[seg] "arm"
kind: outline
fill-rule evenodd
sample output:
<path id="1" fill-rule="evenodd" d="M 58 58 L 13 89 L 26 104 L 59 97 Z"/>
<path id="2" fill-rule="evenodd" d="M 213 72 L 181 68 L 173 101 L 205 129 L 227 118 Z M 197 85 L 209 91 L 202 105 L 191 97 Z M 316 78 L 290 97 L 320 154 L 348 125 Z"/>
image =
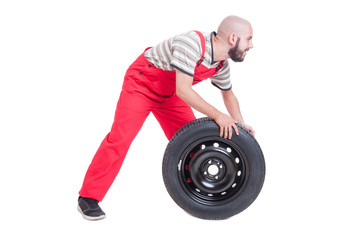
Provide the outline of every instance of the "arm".
<path id="1" fill-rule="evenodd" d="M 251 132 L 254 136 L 255 132 L 251 126 L 246 125 L 241 114 L 239 104 L 237 99 L 232 90 L 227 90 L 229 91 L 222 91 L 222 95 L 224 102 L 225 105 L 230 115 L 234 120 L 242 125 L 250 132 Z"/>
<path id="2" fill-rule="evenodd" d="M 176 70 L 176 95 L 180 98 L 193 108 L 202 113 L 215 120 L 218 125 L 219 125 L 220 129 L 220 136 L 222 137 L 231 139 L 232 135 L 232 128 L 234 129 L 237 135 L 239 134 L 238 129 L 233 119 L 229 116 L 221 112 L 214 107 L 208 103 L 197 93 L 192 89 L 193 78 L 190 76 L 180 71 Z"/>

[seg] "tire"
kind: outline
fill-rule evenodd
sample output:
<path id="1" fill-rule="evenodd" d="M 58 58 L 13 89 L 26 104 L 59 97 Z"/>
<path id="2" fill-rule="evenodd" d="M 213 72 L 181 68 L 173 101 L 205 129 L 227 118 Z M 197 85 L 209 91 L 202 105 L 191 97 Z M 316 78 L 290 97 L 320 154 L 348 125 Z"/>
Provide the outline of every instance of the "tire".
<path id="1" fill-rule="evenodd" d="M 196 217 L 204 219 L 226 219 L 241 212 L 251 205 L 258 195 L 262 188 L 265 176 L 265 163 L 262 151 L 254 137 L 245 129 L 241 125 L 237 124 L 239 131 L 239 135 L 233 134 L 231 140 L 219 137 L 219 126 L 210 118 L 206 117 L 195 120 L 187 124 L 177 131 L 170 141 L 165 151 L 162 168 L 163 177 L 164 183 L 168 192 L 174 201 L 185 211 Z"/>

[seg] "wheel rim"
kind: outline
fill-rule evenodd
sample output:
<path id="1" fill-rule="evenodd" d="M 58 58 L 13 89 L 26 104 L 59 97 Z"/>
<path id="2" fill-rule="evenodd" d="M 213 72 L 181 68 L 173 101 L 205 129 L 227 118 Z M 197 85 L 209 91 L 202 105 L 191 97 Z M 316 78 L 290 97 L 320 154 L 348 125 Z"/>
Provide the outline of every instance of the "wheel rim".
<path id="1" fill-rule="evenodd" d="M 241 149 L 233 141 L 218 137 L 206 137 L 198 140 L 190 145 L 184 150 L 178 163 L 178 174 L 179 180 L 186 194 L 197 202 L 206 205 L 221 205 L 231 200 L 241 192 L 246 182 L 248 176 L 247 169 L 247 162 Z"/>

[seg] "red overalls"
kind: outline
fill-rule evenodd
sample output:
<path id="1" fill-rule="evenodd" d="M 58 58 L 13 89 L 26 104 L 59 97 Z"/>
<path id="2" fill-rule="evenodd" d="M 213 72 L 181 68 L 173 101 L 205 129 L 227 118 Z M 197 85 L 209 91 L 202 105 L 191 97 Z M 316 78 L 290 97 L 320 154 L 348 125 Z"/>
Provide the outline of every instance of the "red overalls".
<path id="1" fill-rule="evenodd" d="M 143 52 L 129 68 L 125 75 L 121 94 L 117 106 L 115 114 L 114 122 L 110 131 L 102 142 L 91 163 L 87 171 L 82 188 L 79 193 L 81 197 L 91 198 L 101 201 L 113 182 L 120 169 L 131 143 L 139 131 L 151 111 L 160 124 L 167 138 L 170 139 L 177 130 L 187 123 L 195 119 L 195 117 L 191 107 L 178 97 L 175 92 L 176 86 L 176 82 L 175 71 L 165 71 L 157 68 L 145 58 Z M 193 85 L 216 74 L 218 70 L 222 67 L 223 61 L 215 68 L 209 69 L 200 63 L 204 60 L 205 46 L 205 40 L 203 35 L 199 32 L 195 31 L 199 36 L 201 40 L 202 50 L 202 56 L 195 69 Z"/>

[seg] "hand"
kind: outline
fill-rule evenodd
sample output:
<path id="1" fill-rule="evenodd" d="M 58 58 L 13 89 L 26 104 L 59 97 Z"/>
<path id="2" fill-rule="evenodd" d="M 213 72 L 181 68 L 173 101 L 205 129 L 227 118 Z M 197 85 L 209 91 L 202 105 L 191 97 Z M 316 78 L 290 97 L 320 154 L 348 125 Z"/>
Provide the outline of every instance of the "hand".
<path id="1" fill-rule="evenodd" d="M 224 137 L 226 139 L 231 139 L 232 137 L 232 128 L 234 129 L 237 135 L 239 135 L 239 131 L 237 126 L 236 125 L 234 120 L 229 116 L 225 114 L 221 113 L 219 113 L 214 119 L 219 126 L 220 128 L 220 137 Z"/>
<path id="2" fill-rule="evenodd" d="M 240 124 L 247 129 L 254 137 L 255 133 L 255 132 L 253 128 L 252 127 L 248 125 L 243 123 L 244 124 Z"/>

